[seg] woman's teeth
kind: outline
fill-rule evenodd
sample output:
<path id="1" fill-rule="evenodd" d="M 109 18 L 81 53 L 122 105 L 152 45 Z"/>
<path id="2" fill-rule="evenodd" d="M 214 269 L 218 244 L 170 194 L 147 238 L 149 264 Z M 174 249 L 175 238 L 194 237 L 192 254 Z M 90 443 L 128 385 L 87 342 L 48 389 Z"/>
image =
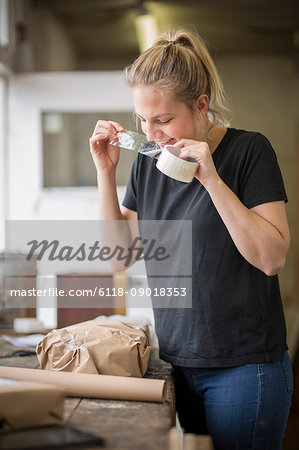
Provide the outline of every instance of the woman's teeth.
<path id="1" fill-rule="evenodd" d="M 173 142 L 173 138 L 170 139 L 166 141 L 163 141 L 159 143 L 160 146 L 164 146 L 171 142 L 172 140 Z"/>

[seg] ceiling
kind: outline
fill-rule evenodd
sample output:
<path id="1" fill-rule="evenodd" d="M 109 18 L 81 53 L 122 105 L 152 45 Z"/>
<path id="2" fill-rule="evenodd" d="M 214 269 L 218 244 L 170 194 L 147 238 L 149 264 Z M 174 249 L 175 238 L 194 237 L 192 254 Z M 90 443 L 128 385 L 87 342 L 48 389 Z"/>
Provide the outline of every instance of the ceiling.
<path id="1" fill-rule="evenodd" d="M 228 54 L 284 54 L 297 56 L 299 49 L 299 2 L 295 0 L 186 0 L 179 1 L 171 0 L 145 2 L 145 7 L 156 17 L 159 32 L 166 28 L 183 25 L 195 27 L 208 44 L 213 56 Z M 47 6 L 65 27 L 76 50 L 80 67 L 88 69 L 117 69 L 130 62 L 139 54 L 134 21 L 140 6 L 139 0 L 47 0 Z"/>

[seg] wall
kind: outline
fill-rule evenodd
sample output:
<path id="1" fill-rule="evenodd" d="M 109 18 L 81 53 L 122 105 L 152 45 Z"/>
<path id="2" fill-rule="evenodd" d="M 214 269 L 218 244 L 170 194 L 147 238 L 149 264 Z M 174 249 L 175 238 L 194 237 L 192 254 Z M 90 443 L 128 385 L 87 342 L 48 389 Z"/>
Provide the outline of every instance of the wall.
<path id="1" fill-rule="evenodd" d="M 0 253 L 4 246 L 4 220 L 6 209 L 7 204 L 6 199 L 6 188 L 7 176 L 6 178 L 7 146 L 6 148 L 7 140 L 6 141 L 7 134 L 5 133 L 6 127 L 6 120 L 7 88 L 7 84 L 5 76 L 1 76 L 1 69 L 0 72 Z"/>
<path id="2" fill-rule="evenodd" d="M 296 183 L 297 176 L 296 169 L 296 164 L 299 154 L 297 135 L 299 120 L 299 109 L 298 105 L 299 91 L 299 74 L 292 59 L 287 57 L 264 56 L 231 57 L 221 58 L 217 61 L 227 93 L 231 98 L 234 106 L 232 126 L 249 130 L 260 131 L 270 140 L 276 152 L 284 179 L 289 200 L 287 207 L 287 212 L 290 225 L 292 240 L 285 269 L 280 273 L 280 280 L 285 303 L 299 297 L 296 288 L 296 280 L 298 275 L 297 254 L 299 236 L 298 231 L 298 195 Z"/>
<path id="3" fill-rule="evenodd" d="M 13 7 L 11 4 L 11 15 L 13 19 L 13 23 L 23 25 L 23 31 L 13 25 L 12 30 L 13 43 L 11 44 L 14 55 L 14 69 L 16 72 L 45 71 L 51 71 L 62 70 L 60 71 L 75 70 L 77 67 L 77 55 L 68 32 L 55 15 L 48 9 L 47 2 L 33 2 L 30 0 L 15 0 Z"/>

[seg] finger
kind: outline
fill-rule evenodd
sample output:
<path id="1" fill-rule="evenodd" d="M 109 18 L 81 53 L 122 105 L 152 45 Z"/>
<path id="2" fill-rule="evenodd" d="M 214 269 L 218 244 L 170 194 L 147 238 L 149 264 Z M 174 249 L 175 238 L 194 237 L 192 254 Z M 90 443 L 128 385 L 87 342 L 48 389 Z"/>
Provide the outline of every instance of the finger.
<path id="1" fill-rule="evenodd" d="M 101 130 L 101 131 L 92 136 L 89 140 L 89 142 L 90 144 L 99 143 L 102 141 L 108 141 L 109 144 L 111 144 L 116 147 L 119 147 L 119 140 L 116 134 L 111 134 L 107 131 L 105 131 Z"/>
<path id="2" fill-rule="evenodd" d="M 107 131 L 109 130 L 99 130 L 99 131 L 92 135 L 91 138 L 98 138 L 100 140 L 107 139 L 111 137 L 111 134 Z"/>
<path id="3" fill-rule="evenodd" d="M 99 129 L 101 128 L 106 129 L 108 129 L 109 123 L 106 121 L 102 120 L 98 120 L 96 123 L 93 134 Z"/>
<path id="4" fill-rule="evenodd" d="M 186 139 L 183 139 L 179 140 L 179 141 L 175 143 L 175 146 L 179 148 L 182 148 L 186 146 L 192 142 L 191 140 Z"/>
<path id="5" fill-rule="evenodd" d="M 100 128 L 93 133 L 92 137 L 98 137 L 102 140 L 108 140 L 118 142 L 118 138 L 116 132 L 116 131 L 112 125 L 111 125 L 107 127 L 109 128 Z"/>
<path id="6" fill-rule="evenodd" d="M 184 159 L 186 159 L 192 156 L 193 155 L 191 155 L 189 150 L 184 150 L 180 152 L 179 157 L 179 158 Z"/>
<path id="7" fill-rule="evenodd" d="M 108 132 L 110 137 L 112 138 L 116 138 L 117 136 L 117 131 L 113 124 L 107 121 L 98 121 L 94 130 L 93 135 L 94 135 L 104 132 L 102 131 Z"/>
<path id="8" fill-rule="evenodd" d="M 110 123 L 114 126 L 118 133 L 119 132 L 126 132 L 126 131 L 123 126 L 122 126 L 118 123 L 113 121 L 109 121 L 109 123 Z"/>
<path id="9" fill-rule="evenodd" d="M 183 144 L 183 140 L 184 142 L 183 138 L 182 140 L 180 140 L 175 143 L 175 147 L 182 148 Z"/>
<path id="10" fill-rule="evenodd" d="M 100 120 L 98 121 L 97 121 L 93 134 L 95 134 L 100 130 L 105 129 L 111 132 L 111 135 L 115 135 L 119 132 L 125 132 L 125 130 L 119 123 L 112 121 L 108 121 Z"/>
<path id="11" fill-rule="evenodd" d="M 187 147 L 184 147 L 181 151 L 179 155 L 179 158 L 184 159 L 192 158 L 197 160 L 198 162 L 200 159 L 200 155 L 199 157 L 198 149 L 196 149 L 191 146 Z"/>
<path id="12" fill-rule="evenodd" d="M 99 133 L 93 136 L 89 139 L 89 142 L 91 145 L 95 143 L 98 143 L 104 140 L 110 139 L 110 137 L 108 133 Z"/>

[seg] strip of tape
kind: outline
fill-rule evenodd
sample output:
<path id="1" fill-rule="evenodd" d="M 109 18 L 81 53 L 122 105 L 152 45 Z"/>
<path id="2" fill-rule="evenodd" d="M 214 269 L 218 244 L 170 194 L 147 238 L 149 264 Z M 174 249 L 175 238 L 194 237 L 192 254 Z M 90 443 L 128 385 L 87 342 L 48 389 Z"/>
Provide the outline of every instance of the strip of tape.
<path id="1" fill-rule="evenodd" d="M 119 142 L 111 141 L 110 140 L 110 144 L 115 146 L 119 145 L 122 148 L 134 151 L 136 151 L 149 157 L 153 157 L 157 158 L 161 153 L 161 149 L 156 142 L 149 142 L 144 135 L 131 131 L 127 131 L 125 132 L 121 132 L 117 133 L 118 141 Z"/>
<path id="2" fill-rule="evenodd" d="M 161 149 L 156 142 L 147 142 L 145 135 L 130 131 L 117 133 L 118 141 L 119 142 L 111 141 L 110 144 L 116 146 L 118 145 L 122 148 L 138 152 L 147 156 L 158 159 L 156 166 L 162 173 L 176 180 L 183 182 L 191 182 L 200 164 L 195 161 L 187 161 L 179 158 L 180 150 L 179 148 L 169 145 Z"/>

